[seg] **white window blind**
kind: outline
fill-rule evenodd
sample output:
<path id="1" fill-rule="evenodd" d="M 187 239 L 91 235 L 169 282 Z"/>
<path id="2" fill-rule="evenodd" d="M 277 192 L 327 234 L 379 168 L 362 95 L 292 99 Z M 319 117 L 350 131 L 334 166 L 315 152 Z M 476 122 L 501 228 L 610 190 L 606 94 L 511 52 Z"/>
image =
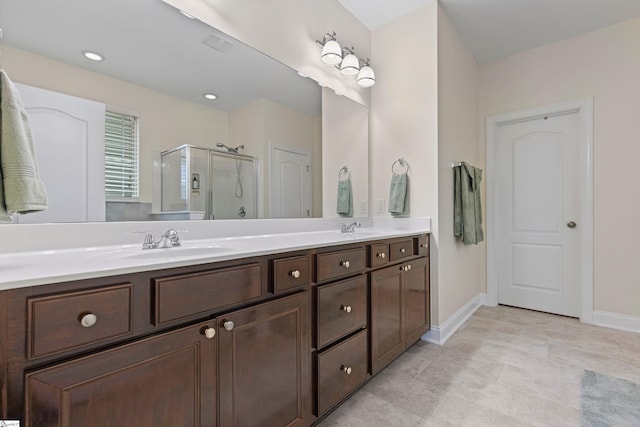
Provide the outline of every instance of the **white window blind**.
<path id="1" fill-rule="evenodd" d="M 106 111 L 105 126 L 105 190 L 107 199 L 125 199 L 129 200 L 138 199 L 139 193 L 138 120 L 138 116 L 110 111 Z"/>

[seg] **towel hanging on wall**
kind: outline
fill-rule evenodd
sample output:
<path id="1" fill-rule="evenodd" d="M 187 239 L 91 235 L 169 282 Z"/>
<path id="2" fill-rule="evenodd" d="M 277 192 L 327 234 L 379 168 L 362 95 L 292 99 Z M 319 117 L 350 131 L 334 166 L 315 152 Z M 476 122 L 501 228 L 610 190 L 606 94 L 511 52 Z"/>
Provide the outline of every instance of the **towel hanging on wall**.
<path id="1" fill-rule="evenodd" d="M 462 162 L 452 166 L 454 171 L 454 236 L 459 237 L 465 245 L 473 244 L 483 241 L 482 216 L 480 186 L 482 175 L 482 170 Z"/>
<path id="2" fill-rule="evenodd" d="M 409 177 L 408 173 L 410 168 L 408 162 L 403 159 L 405 158 L 400 158 L 393 163 L 392 168 L 392 174 L 389 197 L 389 212 L 395 216 L 405 216 L 409 215 L 410 208 L 409 197 L 410 193 L 409 188 Z M 403 166 L 405 170 L 401 170 Z M 396 168 L 397 164 L 400 167 Z"/>
<path id="3" fill-rule="evenodd" d="M 0 69 L 0 221 L 11 221 L 11 215 L 16 212 L 22 214 L 38 211 L 47 210 L 47 197 L 44 185 L 41 181 L 29 122 L 18 91 L 4 71 Z"/>
<path id="4" fill-rule="evenodd" d="M 351 178 L 351 174 L 347 166 L 343 166 L 338 173 L 337 205 L 337 213 L 342 217 L 353 217 L 353 200 Z"/>

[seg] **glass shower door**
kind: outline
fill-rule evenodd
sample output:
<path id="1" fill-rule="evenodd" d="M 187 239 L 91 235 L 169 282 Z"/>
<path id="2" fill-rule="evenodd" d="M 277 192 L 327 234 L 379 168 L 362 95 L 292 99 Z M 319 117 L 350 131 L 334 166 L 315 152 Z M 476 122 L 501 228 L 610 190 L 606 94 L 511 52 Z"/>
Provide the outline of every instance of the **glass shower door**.
<path id="1" fill-rule="evenodd" d="M 256 169 L 254 157 L 216 152 L 212 151 L 210 155 L 210 212 L 209 219 L 240 219 L 257 218 Z"/>

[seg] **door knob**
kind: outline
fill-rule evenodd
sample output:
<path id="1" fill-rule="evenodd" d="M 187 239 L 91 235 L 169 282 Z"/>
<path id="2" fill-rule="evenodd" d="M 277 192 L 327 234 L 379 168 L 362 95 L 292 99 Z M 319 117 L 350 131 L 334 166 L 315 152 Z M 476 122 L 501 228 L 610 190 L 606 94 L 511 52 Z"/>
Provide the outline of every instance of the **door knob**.
<path id="1" fill-rule="evenodd" d="M 576 222 L 572 221 L 569 221 L 567 224 L 568 227 L 571 228 L 575 228 L 576 226 Z"/>

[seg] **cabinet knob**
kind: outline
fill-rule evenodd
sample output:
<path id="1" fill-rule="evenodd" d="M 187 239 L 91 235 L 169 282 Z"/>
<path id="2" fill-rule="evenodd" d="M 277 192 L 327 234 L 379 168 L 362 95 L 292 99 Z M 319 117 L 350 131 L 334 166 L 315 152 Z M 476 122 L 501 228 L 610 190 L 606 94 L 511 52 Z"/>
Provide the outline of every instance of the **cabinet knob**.
<path id="1" fill-rule="evenodd" d="M 97 317 L 95 314 L 88 312 L 90 313 L 84 313 L 79 316 L 79 321 L 82 326 L 86 328 L 87 328 L 91 327 L 95 325 L 97 321 Z"/>
<path id="2" fill-rule="evenodd" d="M 340 370 L 345 373 L 345 374 L 350 375 L 352 371 L 352 368 L 350 367 L 344 366 L 346 365 L 341 365 Z"/>
<path id="3" fill-rule="evenodd" d="M 234 322 L 229 320 L 230 321 L 225 321 L 223 324 L 224 329 L 228 331 L 231 331 L 234 327 L 235 326 Z"/>
<path id="4" fill-rule="evenodd" d="M 412 268 L 411 264 L 408 264 L 406 268 L 407 271 L 410 271 Z"/>
<path id="5" fill-rule="evenodd" d="M 387 256 L 385 254 L 384 252 L 380 252 L 376 254 L 376 257 L 383 259 Z"/>
<path id="6" fill-rule="evenodd" d="M 406 249 L 404 248 L 400 248 L 400 251 L 403 255 L 406 251 Z"/>
<path id="7" fill-rule="evenodd" d="M 347 313 L 351 313 L 352 309 L 353 308 L 349 305 L 345 306 L 346 305 L 341 305 L 340 308 L 340 310 L 345 312 Z"/>
<path id="8" fill-rule="evenodd" d="M 347 259 L 346 261 L 340 261 L 340 264 L 338 264 L 342 267 L 348 268 L 350 267 L 350 263 Z"/>
<path id="9" fill-rule="evenodd" d="M 425 248 L 426 246 L 426 244 L 425 243 L 421 243 L 420 246 L 420 248 Z"/>
<path id="10" fill-rule="evenodd" d="M 214 328 L 210 327 L 205 327 L 202 332 L 204 336 L 208 339 L 211 339 L 215 337 L 216 331 Z"/>
<path id="11" fill-rule="evenodd" d="M 293 270 L 289 271 L 289 276 L 295 278 L 293 279 L 297 279 L 300 278 L 301 274 L 302 273 L 298 270 Z"/>

